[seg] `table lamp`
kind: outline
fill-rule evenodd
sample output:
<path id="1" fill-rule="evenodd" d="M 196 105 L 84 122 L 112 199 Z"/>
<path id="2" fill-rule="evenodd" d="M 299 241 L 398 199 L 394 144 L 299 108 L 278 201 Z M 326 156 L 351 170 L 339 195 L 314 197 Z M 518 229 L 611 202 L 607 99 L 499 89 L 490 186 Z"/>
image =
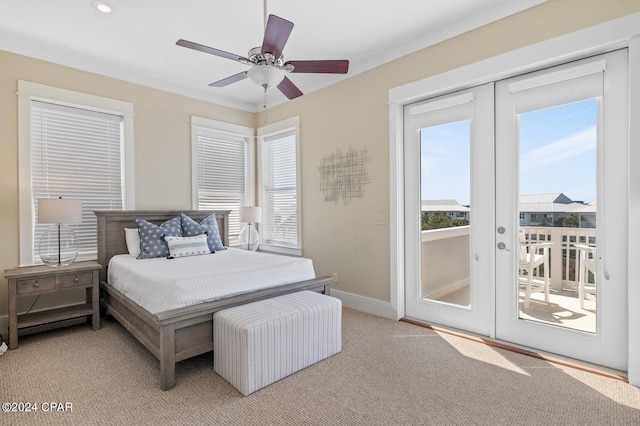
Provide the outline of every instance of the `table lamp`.
<path id="1" fill-rule="evenodd" d="M 257 250 L 259 245 L 259 235 L 257 229 L 256 231 L 252 225 L 261 221 L 262 211 L 261 207 L 244 206 L 239 209 L 239 221 L 248 223 L 247 224 L 240 233 L 239 240 L 244 246 L 245 242 L 247 250 Z"/>
<path id="2" fill-rule="evenodd" d="M 60 198 L 43 198 L 37 200 L 37 223 L 44 224 L 52 224 L 43 233 L 40 239 L 39 248 L 39 254 L 43 263 L 51 267 L 59 267 L 71 264 L 75 259 L 78 253 L 78 239 L 75 231 L 66 225 L 69 223 L 78 223 L 82 222 L 82 204 L 81 200 L 75 199 L 66 199 Z"/>

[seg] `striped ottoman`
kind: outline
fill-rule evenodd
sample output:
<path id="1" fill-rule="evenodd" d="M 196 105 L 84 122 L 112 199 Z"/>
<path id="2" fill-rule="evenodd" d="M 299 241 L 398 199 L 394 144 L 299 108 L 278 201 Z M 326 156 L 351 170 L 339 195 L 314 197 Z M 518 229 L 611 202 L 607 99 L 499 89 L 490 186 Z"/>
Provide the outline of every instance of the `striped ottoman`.
<path id="1" fill-rule="evenodd" d="M 214 348 L 214 371 L 230 383 L 245 396 L 317 362 L 341 351 L 341 300 L 311 291 L 302 291 L 223 310 L 215 313 L 213 334 Z"/>

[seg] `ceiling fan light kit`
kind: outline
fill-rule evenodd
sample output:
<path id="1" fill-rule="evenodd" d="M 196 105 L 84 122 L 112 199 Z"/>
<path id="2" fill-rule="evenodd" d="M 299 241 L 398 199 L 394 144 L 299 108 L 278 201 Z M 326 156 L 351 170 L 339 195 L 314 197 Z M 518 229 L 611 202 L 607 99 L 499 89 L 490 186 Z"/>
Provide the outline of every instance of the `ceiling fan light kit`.
<path id="1" fill-rule="evenodd" d="M 113 12 L 113 6 L 109 3 L 105 1 L 95 0 L 91 0 L 90 3 L 91 6 L 100 12 L 105 14 L 109 14 Z"/>
<path id="2" fill-rule="evenodd" d="M 285 62 L 282 53 L 284 47 L 294 26 L 292 22 L 274 15 L 269 15 L 266 24 L 262 46 L 251 49 L 247 58 L 193 42 L 181 39 L 176 42 L 177 45 L 239 62 L 250 66 L 250 69 L 215 82 L 208 85 L 214 87 L 224 87 L 242 80 L 247 77 L 256 84 L 264 88 L 265 92 L 270 87 L 276 87 L 289 99 L 293 99 L 303 94 L 297 86 L 286 77 L 286 73 L 323 73 L 344 74 L 348 72 L 349 60 L 317 60 L 291 61 Z"/>
<path id="3" fill-rule="evenodd" d="M 256 84 L 266 89 L 270 87 L 277 86 L 284 79 L 285 75 L 285 70 L 273 66 L 265 65 L 258 65 L 251 68 L 247 71 L 248 77 Z"/>

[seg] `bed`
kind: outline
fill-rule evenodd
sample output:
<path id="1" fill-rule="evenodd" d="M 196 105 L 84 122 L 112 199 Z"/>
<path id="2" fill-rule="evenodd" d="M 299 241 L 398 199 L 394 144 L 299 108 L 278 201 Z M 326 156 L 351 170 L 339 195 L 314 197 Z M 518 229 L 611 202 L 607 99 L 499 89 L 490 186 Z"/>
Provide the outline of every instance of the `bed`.
<path id="1" fill-rule="evenodd" d="M 107 283 L 109 261 L 115 256 L 128 253 L 125 238 L 125 228 L 136 228 L 134 219 L 138 217 L 153 223 L 159 224 L 184 213 L 196 221 L 200 221 L 212 213 L 215 213 L 223 244 L 227 245 L 229 237 L 229 211 L 96 211 L 98 230 L 98 262 L 103 266 L 100 275 L 101 302 L 106 314 L 112 316 L 151 352 L 160 360 L 160 385 L 162 390 L 168 390 L 176 385 L 175 363 L 213 350 L 213 314 L 217 311 L 231 307 L 302 290 L 311 290 L 327 294 L 332 281 L 331 277 L 313 278 L 281 285 L 252 289 L 243 293 L 215 300 L 160 311 L 153 313 L 142 307 L 117 289 Z"/>

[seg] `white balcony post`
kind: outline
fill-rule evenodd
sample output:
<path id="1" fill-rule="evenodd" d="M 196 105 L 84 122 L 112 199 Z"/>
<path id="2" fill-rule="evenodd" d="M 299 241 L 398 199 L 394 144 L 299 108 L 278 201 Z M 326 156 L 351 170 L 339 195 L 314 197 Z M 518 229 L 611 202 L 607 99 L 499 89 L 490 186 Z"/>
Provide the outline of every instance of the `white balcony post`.
<path id="1" fill-rule="evenodd" d="M 562 290 L 562 284 L 563 267 L 562 262 L 563 258 L 562 253 L 563 250 L 562 231 L 551 227 L 551 243 L 553 243 L 551 250 L 550 268 L 551 270 L 551 288 L 555 290 Z"/>

